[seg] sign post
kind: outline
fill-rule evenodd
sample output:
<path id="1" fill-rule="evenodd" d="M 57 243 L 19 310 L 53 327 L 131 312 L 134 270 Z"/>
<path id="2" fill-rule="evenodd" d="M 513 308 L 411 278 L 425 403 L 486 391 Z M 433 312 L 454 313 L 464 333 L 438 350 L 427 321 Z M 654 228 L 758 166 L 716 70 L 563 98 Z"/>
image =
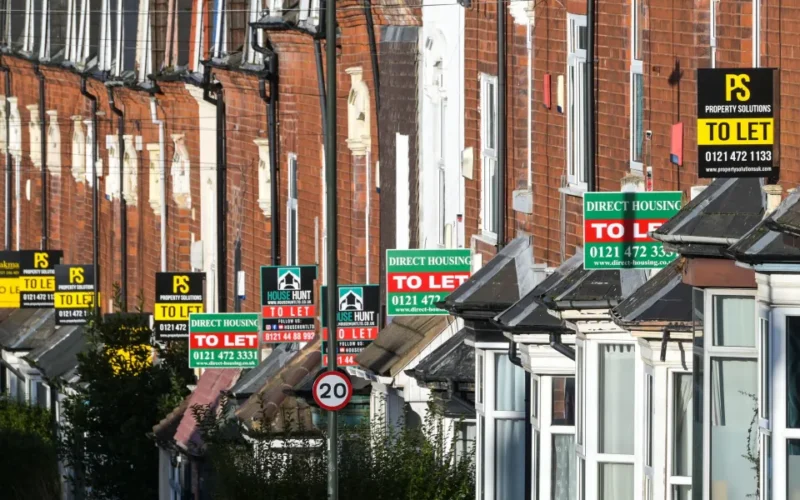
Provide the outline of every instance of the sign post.
<path id="1" fill-rule="evenodd" d="M 355 356 L 377 338 L 380 326 L 380 292 L 379 285 L 340 285 L 337 290 L 336 339 L 336 348 L 332 346 L 328 325 L 328 315 L 327 310 L 323 310 L 322 319 L 322 343 L 323 365 L 327 364 L 329 357 L 336 357 L 336 363 L 340 366 L 351 366 L 356 365 Z M 328 286 L 322 286 L 321 296 L 325 296 Z M 329 356 L 335 352 L 336 356 Z"/>
<path id="2" fill-rule="evenodd" d="M 413 249 L 411 250 L 387 250 L 386 268 L 387 276 L 387 316 L 414 316 L 447 315 L 447 311 L 437 308 L 436 303 L 443 301 L 448 295 L 469 279 L 471 272 L 471 249 Z"/>
<path id="3" fill-rule="evenodd" d="M 682 203 L 682 192 L 586 192 L 584 196 L 584 269 L 654 269 L 663 268 L 676 258 L 676 254 L 664 250 L 662 243 L 650 238 L 649 233 L 657 229 L 680 210 Z"/>
<path id="4" fill-rule="evenodd" d="M 698 108 L 697 133 L 699 177 L 704 178 L 755 177 L 778 177 L 778 153 L 774 150 L 776 135 L 776 118 L 774 96 L 774 68 L 726 68 L 722 69 L 702 68 L 698 70 Z"/>
<path id="5" fill-rule="evenodd" d="M 353 392 L 351 381 L 347 375 L 339 371 L 325 371 L 316 378 L 312 388 L 312 392 L 315 402 L 323 409 L 330 412 L 335 412 L 345 408 L 352 398 Z"/>
<path id="6" fill-rule="evenodd" d="M 260 319 L 258 313 L 222 313 L 214 314 L 192 313 L 189 317 L 189 368 L 255 368 L 259 363 L 259 339 Z"/>
<path id="7" fill-rule="evenodd" d="M 316 310 L 314 303 L 314 282 L 317 277 L 317 266 L 261 266 L 261 299 L 263 323 L 263 342 L 268 343 L 295 342 L 311 342 L 316 334 L 315 320 Z"/>
<path id="8" fill-rule="evenodd" d="M 189 335 L 188 324 L 190 314 L 204 312 L 204 295 L 205 273 L 158 272 L 156 276 L 156 297 L 154 307 L 154 332 L 156 341 L 177 340 L 187 340 Z"/>
<path id="9" fill-rule="evenodd" d="M 54 308 L 55 279 L 55 266 L 60 264 L 64 251 L 20 251 L 20 308 Z"/>
<path id="10" fill-rule="evenodd" d="M 95 285 L 95 268 L 91 265 L 55 265 L 55 282 L 54 305 L 56 312 L 55 325 L 66 325 L 87 324 L 90 310 L 95 308 L 95 295 L 99 302 L 99 296 L 96 292 Z"/>

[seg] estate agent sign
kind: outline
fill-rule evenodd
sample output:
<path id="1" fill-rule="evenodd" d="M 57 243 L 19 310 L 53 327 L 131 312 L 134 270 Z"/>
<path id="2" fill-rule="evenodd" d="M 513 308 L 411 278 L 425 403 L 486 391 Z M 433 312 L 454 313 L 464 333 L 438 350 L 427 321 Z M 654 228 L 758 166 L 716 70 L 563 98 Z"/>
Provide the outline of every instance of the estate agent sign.
<path id="1" fill-rule="evenodd" d="M 436 307 L 436 303 L 442 301 L 452 292 L 469 279 L 471 272 L 471 251 L 467 249 L 415 249 L 411 250 L 387 250 L 386 268 L 387 272 L 386 288 L 387 292 L 387 316 L 413 316 L 446 315 L 447 312 Z"/>
<path id="2" fill-rule="evenodd" d="M 259 343 L 260 317 L 258 313 L 228 313 L 212 314 L 192 313 L 189 318 L 189 368 L 255 368 L 259 363 Z"/>
<path id="3" fill-rule="evenodd" d="M 317 266 L 261 266 L 261 300 L 263 323 L 263 342 L 268 343 L 293 342 L 308 342 L 314 339 L 316 332 L 315 323 L 316 309 L 314 305 L 314 282 L 317 277 Z"/>

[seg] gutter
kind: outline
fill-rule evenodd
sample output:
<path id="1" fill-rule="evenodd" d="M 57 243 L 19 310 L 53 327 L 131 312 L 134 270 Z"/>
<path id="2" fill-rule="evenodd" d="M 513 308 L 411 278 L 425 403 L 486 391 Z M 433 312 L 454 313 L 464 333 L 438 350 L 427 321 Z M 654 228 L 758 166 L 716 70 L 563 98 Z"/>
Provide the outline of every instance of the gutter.
<path id="1" fill-rule="evenodd" d="M 93 130 L 91 160 L 93 181 L 92 198 L 92 205 L 93 261 L 94 312 L 100 320 L 99 313 L 100 308 L 99 300 L 99 277 L 100 271 L 98 266 L 99 262 L 99 191 L 97 169 L 98 146 L 97 109 L 97 97 L 87 91 L 87 79 L 86 75 L 81 75 L 81 94 L 90 101 L 91 107 L 91 117 Z"/>
<path id="2" fill-rule="evenodd" d="M 163 120 L 157 119 L 157 101 L 155 96 L 151 96 L 150 103 L 151 120 L 153 124 L 157 125 L 159 130 L 159 154 L 161 194 L 161 220 L 160 229 L 161 247 L 160 264 L 161 272 L 166 272 L 167 268 L 167 261 L 166 257 L 167 253 L 166 228 L 167 222 L 167 213 L 166 176 L 165 157 L 166 153 L 165 148 L 165 132 Z"/>
<path id="3" fill-rule="evenodd" d="M 41 229 L 42 233 L 41 240 L 41 250 L 46 250 L 48 247 L 48 218 L 47 177 L 46 131 L 45 130 L 46 103 L 45 86 L 45 76 L 41 73 L 39 63 L 33 64 L 33 70 L 38 80 L 39 100 L 40 141 L 41 184 Z"/>
<path id="4" fill-rule="evenodd" d="M 126 313 L 128 302 L 127 295 L 128 273 L 127 232 L 127 205 L 124 194 L 124 164 L 125 152 L 124 135 L 125 127 L 124 114 L 116 105 L 113 84 L 106 83 L 107 87 L 110 110 L 117 116 L 118 124 L 118 146 L 119 168 L 120 224 L 120 239 L 121 237 L 120 249 L 121 253 L 120 298 L 122 305 L 122 311 Z"/>
<path id="5" fill-rule="evenodd" d="M 4 188 L 5 200 L 5 219 L 4 244 L 5 250 L 10 250 L 12 237 L 11 235 L 12 221 L 12 197 L 11 193 L 12 173 L 12 162 L 10 150 L 10 105 L 8 98 L 11 91 L 11 76 L 10 69 L 0 62 L 0 72 L 4 73 L 5 111 L 5 184 Z"/>
<path id="6" fill-rule="evenodd" d="M 661 234 L 653 233 L 649 235 L 654 239 L 666 243 L 704 244 L 721 245 L 729 246 L 738 242 L 740 238 L 708 237 Z"/>
<path id="7" fill-rule="evenodd" d="M 216 264 L 218 276 L 217 280 L 218 312 L 227 312 L 227 306 L 227 180 L 226 163 L 225 111 L 221 83 L 211 84 L 211 66 L 204 63 L 203 88 L 203 99 L 216 106 L 217 150 L 216 166 L 217 172 L 217 219 L 218 223 L 217 240 L 217 260 Z M 217 95 L 213 99 L 210 95 L 212 90 Z"/>
<path id="8" fill-rule="evenodd" d="M 278 175 L 278 164 L 277 151 L 278 147 L 277 132 L 277 105 L 279 89 L 279 76 L 278 57 L 276 52 L 267 46 L 262 46 L 258 43 L 256 31 L 252 30 L 251 44 L 254 51 L 263 55 L 264 61 L 266 76 L 259 81 L 259 93 L 262 99 L 267 101 L 268 132 L 270 171 L 270 196 L 271 256 L 272 265 L 280 265 L 280 235 Z M 265 78 L 269 79 L 270 92 L 267 100 Z M 315 39 L 315 44 L 320 43 Z M 324 94 L 319 98 L 324 99 Z"/>

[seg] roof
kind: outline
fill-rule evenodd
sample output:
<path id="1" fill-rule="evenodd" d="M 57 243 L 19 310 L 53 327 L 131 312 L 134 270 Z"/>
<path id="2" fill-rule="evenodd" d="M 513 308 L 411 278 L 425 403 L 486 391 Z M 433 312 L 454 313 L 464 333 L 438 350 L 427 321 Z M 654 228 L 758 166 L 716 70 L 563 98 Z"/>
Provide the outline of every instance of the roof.
<path id="1" fill-rule="evenodd" d="M 316 373 L 321 367 L 321 342 L 318 336 L 315 341 L 307 344 L 304 348 L 294 354 L 290 360 L 261 387 L 242 404 L 236 412 L 236 416 L 248 427 L 259 427 L 262 422 L 272 420 L 278 412 L 287 396 L 283 390 L 292 389 L 311 372 Z"/>
<path id="2" fill-rule="evenodd" d="M 7 319 L 0 324 L 0 346 L 9 351 L 23 351 L 32 350 L 44 344 L 55 333 L 55 309 L 19 309 L 9 315 Z"/>
<path id="3" fill-rule="evenodd" d="M 24 357 L 43 374 L 46 379 L 53 380 L 58 379 L 75 369 L 78 363 L 77 355 L 84 350 L 87 344 L 83 325 L 69 325 L 56 328 L 53 334 L 42 344 Z"/>
<path id="4" fill-rule="evenodd" d="M 153 436 L 159 444 L 166 446 L 174 443 L 175 435 L 186 411 L 188 409 L 192 394 L 189 394 L 181 403 L 153 427 Z"/>
<path id="5" fill-rule="evenodd" d="M 683 260 L 679 258 L 660 271 L 643 285 L 624 300 L 612 311 L 612 318 L 619 326 L 629 329 L 633 327 L 642 330 L 662 331 L 665 327 L 672 331 L 680 331 L 687 332 L 692 331 L 692 286 L 683 283 L 681 271 Z"/>
<path id="6" fill-rule="evenodd" d="M 800 192 L 796 190 L 789 194 L 773 213 L 766 217 L 733 245 L 728 250 L 728 254 L 733 256 L 738 260 L 748 263 L 780 262 L 787 263 L 800 263 Z"/>
<path id="7" fill-rule="evenodd" d="M 449 316 L 406 316 L 396 318 L 379 333 L 379 337 L 356 356 L 356 360 L 360 365 L 376 374 L 384 376 L 394 376 L 401 371 L 412 359 L 444 330 L 454 319 Z"/>
<path id="8" fill-rule="evenodd" d="M 449 339 L 418 363 L 415 368 L 406 371 L 406 374 L 422 383 L 438 382 L 475 384 L 475 367 L 474 348 L 464 343 L 466 336 L 466 330 L 462 329 L 455 335 Z"/>
<path id="9" fill-rule="evenodd" d="M 489 262 L 476 272 L 464 283 L 437 306 L 449 311 L 453 314 L 461 317 L 490 318 L 511 306 L 534 287 L 532 239 L 528 237 L 520 237 L 515 239 L 497 253 Z"/>
<path id="10" fill-rule="evenodd" d="M 761 189 L 763 183 L 757 178 L 719 178 L 714 181 L 695 198 L 686 205 L 674 216 L 653 233 L 654 238 L 667 244 L 685 255 L 723 257 L 725 249 L 759 223 L 763 217 L 766 201 Z"/>
<path id="11" fill-rule="evenodd" d="M 190 396 L 187 406 L 188 411 L 184 412 L 174 436 L 176 444 L 185 451 L 197 455 L 202 454 L 203 442 L 196 419 L 191 409 L 196 406 L 207 405 L 215 409 L 220 400 L 223 391 L 227 390 L 236 382 L 242 370 L 236 369 L 207 369 L 202 374 L 194 391 Z"/>
<path id="12" fill-rule="evenodd" d="M 275 375 L 286 362 L 296 353 L 292 350 L 294 343 L 283 343 L 276 346 L 273 350 L 257 367 L 244 372 L 236 383 L 230 390 L 231 395 L 237 399 L 246 398 L 258 391 L 271 377 Z"/>
<path id="13" fill-rule="evenodd" d="M 548 291 L 556 286 L 568 275 L 583 265 L 583 251 L 578 251 L 541 282 L 529 293 L 509 308 L 504 311 L 494 319 L 495 324 L 506 331 L 515 332 L 534 332 L 539 331 L 556 332 L 569 331 L 564 325 L 562 320 L 549 313 L 546 306 L 542 303 L 541 299 Z"/>
<path id="14" fill-rule="evenodd" d="M 604 309 L 614 307 L 622 300 L 646 282 L 646 274 L 644 270 L 636 269 L 601 270 L 587 270 L 582 266 L 576 266 L 542 296 L 540 301 L 550 309 L 556 310 L 577 309 Z"/>

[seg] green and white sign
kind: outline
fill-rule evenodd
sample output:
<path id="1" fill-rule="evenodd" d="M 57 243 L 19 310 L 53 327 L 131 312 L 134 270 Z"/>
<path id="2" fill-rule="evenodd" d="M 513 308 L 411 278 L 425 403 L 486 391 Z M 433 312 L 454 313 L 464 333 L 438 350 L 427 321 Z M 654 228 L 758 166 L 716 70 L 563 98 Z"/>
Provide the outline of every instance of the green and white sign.
<path id="1" fill-rule="evenodd" d="M 584 269 L 652 269 L 663 268 L 677 257 L 675 253 L 665 251 L 661 242 L 654 240 L 648 236 L 679 211 L 682 205 L 682 192 L 586 192 L 584 196 Z"/>
<path id="2" fill-rule="evenodd" d="M 387 316 L 405 316 L 447 315 L 446 311 L 437 308 L 436 303 L 443 301 L 448 295 L 469 279 L 471 272 L 471 251 L 467 249 L 414 249 L 410 250 L 387 250 L 386 270 L 387 312 Z"/>
<path id="3" fill-rule="evenodd" d="M 259 313 L 234 313 L 208 314 L 194 313 L 189 315 L 189 368 L 255 368 L 259 363 L 259 335 L 261 319 Z"/>

